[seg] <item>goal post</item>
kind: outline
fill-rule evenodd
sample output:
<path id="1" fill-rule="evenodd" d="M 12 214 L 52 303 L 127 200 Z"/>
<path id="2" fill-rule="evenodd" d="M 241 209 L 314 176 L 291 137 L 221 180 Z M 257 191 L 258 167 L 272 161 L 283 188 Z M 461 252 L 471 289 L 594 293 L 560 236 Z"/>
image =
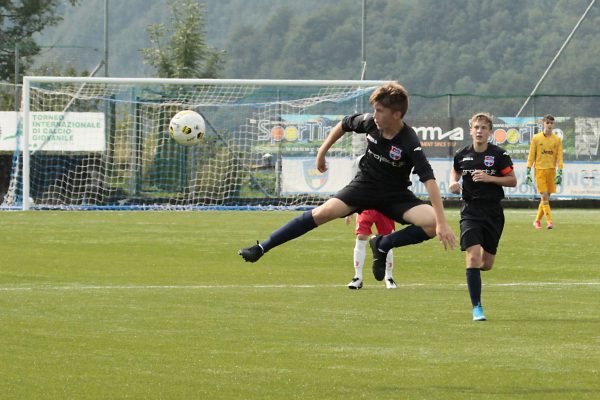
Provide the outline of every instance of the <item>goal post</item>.
<path id="1" fill-rule="evenodd" d="M 304 207 L 316 205 L 347 183 L 352 176 L 354 159 L 364 151 L 365 141 L 358 135 L 346 135 L 331 148 L 328 155 L 329 171 L 320 175 L 314 164 L 316 153 L 323 140 L 343 115 L 370 110 L 368 98 L 374 89 L 386 81 L 185 79 L 133 78 L 38 77 L 26 76 L 23 84 L 22 135 L 15 134 L 14 144 L 3 144 L 3 150 L 13 145 L 14 158 L 9 187 L 2 204 L 3 208 L 40 209 L 167 209 Z M 168 126 L 171 116 L 183 109 L 194 109 L 204 117 L 207 130 L 202 143 L 190 147 L 178 145 L 169 137 Z"/>

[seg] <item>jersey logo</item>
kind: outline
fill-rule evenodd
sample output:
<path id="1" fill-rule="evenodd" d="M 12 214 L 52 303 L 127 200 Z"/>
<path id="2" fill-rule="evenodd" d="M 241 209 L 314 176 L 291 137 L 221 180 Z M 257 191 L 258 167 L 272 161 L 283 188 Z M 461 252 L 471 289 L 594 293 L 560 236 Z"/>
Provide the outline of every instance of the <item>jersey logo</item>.
<path id="1" fill-rule="evenodd" d="M 494 165 L 494 156 L 485 156 L 484 159 L 484 164 L 486 167 L 490 167 Z"/>
<path id="2" fill-rule="evenodd" d="M 473 159 L 473 157 L 464 157 L 461 162 L 470 161 L 474 160 Z"/>
<path id="3" fill-rule="evenodd" d="M 383 156 L 377 154 L 373 152 L 369 149 L 367 149 L 367 154 L 379 162 L 385 163 L 390 165 L 394 167 L 403 167 L 406 163 L 402 161 L 391 161 Z"/>
<path id="4" fill-rule="evenodd" d="M 389 157 L 393 160 L 399 160 L 401 157 L 402 150 L 399 148 L 395 146 L 391 146 L 389 153 Z"/>
<path id="5" fill-rule="evenodd" d="M 371 135 L 367 135 L 367 140 L 375 144 L 377 144 L 378 143 L 376 139 L 372 136 Z"/>

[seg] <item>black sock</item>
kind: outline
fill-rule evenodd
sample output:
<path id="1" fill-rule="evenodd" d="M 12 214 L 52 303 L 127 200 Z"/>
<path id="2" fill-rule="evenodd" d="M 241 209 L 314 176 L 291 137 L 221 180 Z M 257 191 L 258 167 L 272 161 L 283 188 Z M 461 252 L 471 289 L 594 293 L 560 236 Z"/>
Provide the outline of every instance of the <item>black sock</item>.
<path id="1" fill-rule="evenodd" d="M 381 238 L 378 244 L 378 248 L 384 251 L 388 251 L 392 248 L 421 243 L 422 242 L 431 239 L 422 228 L 415 225 L 410 225 L 399 231 L 394 232 Z"/>
<path id="2" fill-rule="evenodd" d="M 480 272 L 480 268 L 466 268 L 466 276 L 469 293 L 473 307 L 481 304 L 481 297 L 482 285 Z"/>
<path id="3" fill-rule="evenodd" d="M 306 211 L 305 213 L 293 219 L 272 233 L 268 239 L 261 243 L 262 248 L 265 253 L 271 249 L 290 240 L 294 239 L 317 227 L 311 211 Z"/>

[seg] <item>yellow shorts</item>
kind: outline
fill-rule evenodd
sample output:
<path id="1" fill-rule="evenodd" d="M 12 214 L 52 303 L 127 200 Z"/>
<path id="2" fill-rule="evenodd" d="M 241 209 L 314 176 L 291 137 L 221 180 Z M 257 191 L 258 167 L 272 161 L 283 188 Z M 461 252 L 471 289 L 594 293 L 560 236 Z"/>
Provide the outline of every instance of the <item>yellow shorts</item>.
<path id="1" fill-rule="evenodd" d="M 536 187 L 539 193 L 555 193 L 556 191 L 555 176 L 556 178 L 556 170 L 552 168 L 550 169 L 536 169 L 535 172 Z"/>

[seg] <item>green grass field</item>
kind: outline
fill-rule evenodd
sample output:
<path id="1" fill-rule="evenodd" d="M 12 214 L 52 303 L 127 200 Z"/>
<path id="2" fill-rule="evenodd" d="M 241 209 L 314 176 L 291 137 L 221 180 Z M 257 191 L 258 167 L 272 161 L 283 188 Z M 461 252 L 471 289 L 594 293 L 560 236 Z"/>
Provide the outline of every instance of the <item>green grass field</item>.
<path id="1" fill-rule="evenodd" d="M 0 218 L 3 235 L 0 250 L 0 399 L 545 399 L 600 399 L 600 210 L 554 210 L 556 229 L 536 231 L 530 226 L 534 210 L 506 210 L 507 223 L 494 270 L 483 274 L 483 300 L 488 322 L 471 322 L 470 304 L 465 283 L 464 254 L 458 250 L 445 252 L 436 240 L 394 251 L 398 290 L 387 290 L 370 276 L 370 255 L 365 270 L 365 288 L 355 292 L 344 287 L 352 276 L 353 227 L 337 220 L 268 253 L 256 264 L 243 263 L 236 250 L 261 239 L 299 212 L 2 212 Z M 458 210 L 446 211 L 454 230 L 458 234 Z"/>

